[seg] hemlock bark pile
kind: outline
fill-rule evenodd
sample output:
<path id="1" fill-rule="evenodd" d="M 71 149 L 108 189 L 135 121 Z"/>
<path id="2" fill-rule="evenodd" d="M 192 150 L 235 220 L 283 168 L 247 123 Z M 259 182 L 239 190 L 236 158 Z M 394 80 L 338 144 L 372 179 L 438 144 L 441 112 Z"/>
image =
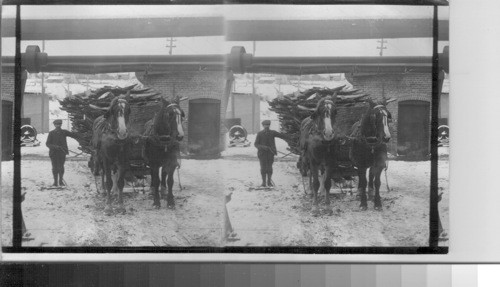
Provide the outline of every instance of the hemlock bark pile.
<path id="1" fill-rule="evenodd" d="M 106 86 L 102 88 L 66 97 L 64 100 L 60 101 L 61 109 L 67 112 L 72 123 L 72 131 L 82 135 L 78 140 L 80 145 L 79 149 L 88 154 L 93 154 L 91 141 L 92 137 L 92 128 L 94 120 L 106 112 L 99 108 L 107 108 L 113 98 L 130 93 L 130 99 L 129 101 L 131 109 L 130 120 L 131 137 L 141 135 L 144 129 L 144 124 L 154 116 L 155 112 L 161 107 L 157 104 L 161 97 L 161 93 L 151 88 L 139 88 L 136 84 L 126 87 L 116 87 Z"/>
<path id="2" fill-rule="evenodd" d="M 336 95 L 336 104 L 337 114 L 335 120 L 334 128 L 338 137 L 349 136 L 353 124 L 358 121 L 369 106 L 370 96 L 359 89 L 345 89 L 345 85 L 331 89 L 315 87 L 311 89 L 301 92 L 296 92 L 291 94 L 280 96 L 269 102 L 270 110 L 276 112 L 280 121 L 281 132 L 288 134 L 290 136 L 287 142 L 292 153 L 299 155 L 301 154 L 299 145 L 300 127 L 302 120 L 311 115 L 311 111 L 299 109 L 298 104 L 307 108 L 315 108 L 319 100 L 327 96 L 332 96 Z"/>

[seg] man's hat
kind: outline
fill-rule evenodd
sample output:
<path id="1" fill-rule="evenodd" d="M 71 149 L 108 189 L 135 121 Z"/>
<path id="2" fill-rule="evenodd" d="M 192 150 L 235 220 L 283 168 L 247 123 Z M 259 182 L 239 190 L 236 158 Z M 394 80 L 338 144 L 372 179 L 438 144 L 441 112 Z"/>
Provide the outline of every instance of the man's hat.
<path id="1" fill-rule="evenodd" d="M 54 126 L 55 125 L 60 124 L 62 124 L 62 120 L 61 119 L 57 119 L 53 121 Z"/>
<path id="2" fill-rule="evenodd" d="M 270 120 L 264 120 L 263 122 L 262 120 L 262 125 L 270 125 L 271 124 Z"/>

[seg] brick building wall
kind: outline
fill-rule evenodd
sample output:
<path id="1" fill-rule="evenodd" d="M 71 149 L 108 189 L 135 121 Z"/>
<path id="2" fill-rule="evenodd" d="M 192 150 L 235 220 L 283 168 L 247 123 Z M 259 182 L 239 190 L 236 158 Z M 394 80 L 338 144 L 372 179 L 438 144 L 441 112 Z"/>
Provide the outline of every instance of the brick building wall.
<path id="1" fill-rule="evenodd" d="M 408 73 L 406 74 L 378 74 L 352 75 L 346 74 L 346 79 L 352 84 L 355 89 L 361 89 L 368 93 L 373 99 L 380 99 L 384 93 L 386 98 L 394 98 L 398 100 L 391 103 L 387 107 L 392 115 L 392 124 L 390 127 L 392 138 L 389 144 L 389 153 L 396 155 L 397 153 L 398 125 L 398 103 L 406 101 L 413 100 L 431 103 L 432 97 L 432 73 Z M 430 125 L 429 127 L 429 137 L 430 135 Z M 429 110 L 429 116 L 431 114 Z"/>
<path id="2" fill-rule="evenodd" d="M 189 118 L 189 104 L 190 100 L 201 99 L 213 99 L 220 100 L 220 121 L 219 150 L 222 151 L 225 149 L 227 129 L 224 124 L 230 91 L 233 81 L 233 76 L 223 71 L 176 71 L 174 72 L 167 72 L 150 74 L 136 73 L 137 79 L 147 87 L 151 87 L 156 89 L 162 93 L 165 97 L 169 98 L 173 97 L 175 91 L 175 96 L 188 97 L 188 100 L 181 102 L 181 107 L 186 114 L 184 126 L 185 136 L 182 143 L 183 150 L 186 151 L 189 134 L 188 126 L 187 122 Z"/>

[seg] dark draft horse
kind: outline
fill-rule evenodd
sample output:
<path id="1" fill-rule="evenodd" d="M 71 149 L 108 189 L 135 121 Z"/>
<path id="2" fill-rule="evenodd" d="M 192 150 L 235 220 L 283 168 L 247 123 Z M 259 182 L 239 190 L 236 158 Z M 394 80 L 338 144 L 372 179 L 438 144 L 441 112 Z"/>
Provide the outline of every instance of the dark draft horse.
<path id="1" fill-rule="evenodd" d="M 367 199 L 366 188 L 368 183 L 368 194 L 371 196 L 375 190 L 374 200 L 374 206 L 376 210 L 382 210 L 382 205 L 379 191 L 381 183 L 380 178 L 382 171 L 386 168 L 387 154 L 387 147 L 386 143 L 391 139 L 388 123 L 391 119 L 391 115 L 385 106 L 396 99 L 385 100 L 377 102 L 370 101 L 369 106 L 358 122 L 353 125 L 351 136 L 351 144 L 349 154 L 352 163 L 357 168 L 358 178 L 358 190 L 361 202 L 360 207 L 363 211 L 367 209 Z M 366 172 L 369 168 L 368 182 L 366 178 Z"/>
<path id="2" fill-rule="evenodd" d="M 323 174 L 322 179 L 325 190 L 325 203 L 328 207 L 330 203 L 329 194 L 331 183 L 332 172 L 336 165 L 334 150 L 334 145 L 335 133 L 334 128 L 336 113 L 337 113 L 335 104 L 336 96 L 328 96 L 319 100 L 315 109 L 309 109 L 299 105 L 299 109 L 314 111 L 312 114 L 301 122 L 300 137 L 300 148 L 302 152 L 301 157 L 301 165 L 308 165 L 312 182 L 313 212 L 317 211 L 318 199 L 317 193 L 320 187 L 319 175 L 319 171 L 323 169 Z M 306 166 L 303 166 L 301 171 L 305 170 Z"/>
<path id="3" fill-rule="evenodd" d="M 129 133 L 129 126 L 130 106 L 128 102 L 129 95 L 116 97 L 112 100 L 109 107 L 105 110 L 105 114 L 95 119 L 93 123 L 93 129 L 92 144 L 95 151 L 94 158 L 94 169 L 96 170 L 94 174 L 98 173 L 99 168 L 102 168 L 103 174 L 103 184 L 107 192 L 107 205 L 104 211 L 108 214 L 112 212 L 111 202 L 112 203 L 111 193 L 118 193 L 118 212 L 126 212 L 123 203 L 123 198 L 124 176 L 129 167 L 128 154 L 130 148 Z"/>
<path id="4" fill-rule="evenodd" d="M 177 155 L 179 152 L 179 141 L 183 140 L 184 134 L 182 123 L 185 114 L 180 107 L 179 102 L 188 98 L 176 98 L 172 103 L 162 98 L 161 103 L 161 107 L 152 120 L 148 121 L 143 136 L 145 140 L 143 147 L 143 157 L 151 172 L 151 188 L 154 199 L 153 205 L 158 208 L 161 207 L 159 191 L 160 180 L 159 173 L 161 167 L 161 195 L 163 199 L 165 195 L 166 185 L 168 185 L 167 203 L 167 207 L 172 208 L 176 207 L 172 191 L 175 170 L 178 166 Z"/>

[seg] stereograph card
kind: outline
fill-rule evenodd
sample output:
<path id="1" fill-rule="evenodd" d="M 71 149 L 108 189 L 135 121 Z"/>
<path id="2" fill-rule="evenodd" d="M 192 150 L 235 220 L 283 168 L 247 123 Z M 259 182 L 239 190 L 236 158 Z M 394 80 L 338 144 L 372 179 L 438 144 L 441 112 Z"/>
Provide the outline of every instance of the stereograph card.
<path id="1" fill-rule="evenodd" d="M 2 173 L 2 245 L 4 253 L 103 253 L 203 253 L 248 254 L 271 253 L 285 257 L 292 254 L 447 254 L 449 244 L 449 36 L 449 7 L 426 5 L 172 5 L 18 5 L 2 6 Z"/>

